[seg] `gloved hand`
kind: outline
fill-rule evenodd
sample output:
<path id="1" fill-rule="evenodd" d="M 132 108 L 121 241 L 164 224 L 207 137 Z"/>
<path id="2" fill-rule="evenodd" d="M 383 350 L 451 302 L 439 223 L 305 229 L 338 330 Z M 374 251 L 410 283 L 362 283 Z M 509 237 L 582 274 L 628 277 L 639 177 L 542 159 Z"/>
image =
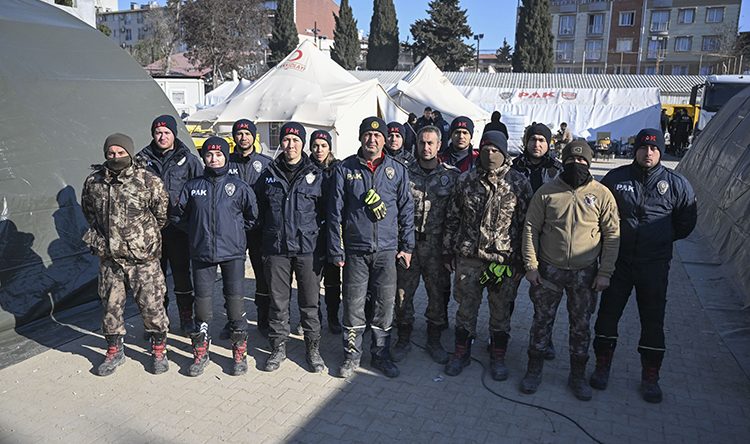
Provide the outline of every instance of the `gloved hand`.
<path id="1" fill-rule="evenodd" d="M 386 216 L 386 207 L 384 203 L 380 197 L 374 189 L 369 189 L 366 193 L 364 197 L 364 202 L 367 206 L 368 209 L 375 219 L 379 221 L 384 219 Z"/>
<path id="2" fill-rule="evenodd" d="M 512 276 L 512 271 L 510 266 L 503 264 L 499 264 L 495 262 L 491 262 L 488 267 L 483 273 L 480 278 L 480 284 L 484 286 L 493 285 L 500 285 L 504 278 Z"/>

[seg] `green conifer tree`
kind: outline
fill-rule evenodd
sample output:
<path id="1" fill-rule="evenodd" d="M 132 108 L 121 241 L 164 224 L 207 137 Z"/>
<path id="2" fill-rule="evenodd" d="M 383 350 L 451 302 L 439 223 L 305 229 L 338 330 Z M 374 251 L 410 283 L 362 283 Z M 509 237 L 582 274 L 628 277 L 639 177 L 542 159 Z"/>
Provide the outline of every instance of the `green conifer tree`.
<path id="1" fill-rule="evenodd" d="M 546 73 L 552 72 L 554 59 L 553 50 L 553 37 L 551 31 L 551 18 L 549 6 L 549 0 L 523 0 L 523 4 L 519 11 L 515 40 L 515 50 L 513 54 L 513 71 L 520 72 Z"/>
<path id="2" fill-rule="evenodd" d="M 268 66 L 272 67 L 276 65 L 292 51 L 294 50 L 299 43 L 299 39 L 295 22 L 294 21 L 293 0 L 278 0 L 274 20 L 272 31 L 272 36 L 269 42 L 269 47 L 271 54 L 268 58 Z"/>
<path id="3" fill-rule="evenodd" d="M 370 25 L 370 32 L 368 40 L 368 50 L 366 64 L 368 70 L 392 70 L 398 65 L 399 49 L 399 39 L 398 22 L 394 5 L 392 0 L 375 0 L 373 4 L 373 13 Z"/>
<path id="4" fill-rule="evenodd" d="M 468 23 L 465 9 L 460 9 L 458 0 L 434 0 L 429 3 L 428 14 L 430 18 L 417 20 L 410 28 L 415 43 L 411 45 L 414 61 L 419 62 L 426 56 L 430 56 L 439 68 L 449 71 L 457 71 L 462 67 L 470 65 L 473 59 L 474 49 L 463 41 L 472 37 L 472 31 Z"/>
<path id="5" fill-rule="evenodd" d="M 357 27 L 357 23 L 354 18 L 352 10 L 349 4 L 348 0 L 341 0 L 338 17 L 334 14 L 335 23 L 334 36 L 334 43 L 331 52 L 331 58 L 344 68 L 348 70 L 352 70 L 356 68 L 360 55 L 360 44 Z"/>

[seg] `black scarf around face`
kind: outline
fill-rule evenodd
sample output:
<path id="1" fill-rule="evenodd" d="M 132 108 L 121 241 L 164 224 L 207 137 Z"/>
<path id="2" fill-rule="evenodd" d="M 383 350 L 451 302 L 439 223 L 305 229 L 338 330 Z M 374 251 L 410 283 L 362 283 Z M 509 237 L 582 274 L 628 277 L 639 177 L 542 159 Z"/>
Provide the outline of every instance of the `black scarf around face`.
<path id="1" fill-rule="evenodd" d="M 302 158 L 295 164 L 290 164 L 285 160 L 279 162 L 279 169 L 284 175 L 288 183 L 293 183 L 295 177 L 303 163 Z"/>
<path id="2" fill-rule="evenodd" d="M 129 155 L 128 157 L 123 157 L 108 159 L 104 162 L 105 167 L 109 169 L 112 173 L 119 174 L 123 170 L 131 165 L 132 165 L 132 159 Z"/>
<path id="3" fill-rule="evenodd" d="M 589 182 L 592 178 L 590 173 L 588 164 L 583 164 L 574 162 L 564 164 L 563 170 L 560 174 L 562 180 L 575 189 Z"/>

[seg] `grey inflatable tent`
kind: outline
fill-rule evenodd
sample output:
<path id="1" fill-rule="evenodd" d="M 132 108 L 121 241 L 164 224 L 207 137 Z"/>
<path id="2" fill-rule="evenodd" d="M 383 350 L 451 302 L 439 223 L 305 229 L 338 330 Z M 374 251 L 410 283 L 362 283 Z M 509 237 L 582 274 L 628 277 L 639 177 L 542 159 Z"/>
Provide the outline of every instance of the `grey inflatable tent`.
<path id="1" fill-rule="evenodd" d="M 140 147 L 150 141 L 149 126 L 155 115 L 177 114 L 158 86 L 130 56 L 103 34 L 56 7 L 36 0 L 5 0 L 0 11 L 0 167 L 0 333 L 11 331 L 56 311 L 96 299 L 95 282 L 98 262 L 82 243 L 81 236 L 86 227 L 79 203 L 81 186 L 92 164 L 103 162 L 102 144 L 107 135 L 116 132 L 128 133 Z M 188 133 L 181 123 L 178 132 Z M 184 141 L 192 146 L 189 136 Z"/>
<path id="2" fill-rule="evenodd" d="M 750 305 L 750 274 L 747 270 L 750 265 L 750 118 L 746 118 L 750 113 L 750 88 L 746 88 L 727 103 L 709 123 L 676 169 L 689 179 L 695 190 L 698 200 L 699 226 L 718 254 L 721 262 L 729 267 L 744 296 L 744 306 Z"/>

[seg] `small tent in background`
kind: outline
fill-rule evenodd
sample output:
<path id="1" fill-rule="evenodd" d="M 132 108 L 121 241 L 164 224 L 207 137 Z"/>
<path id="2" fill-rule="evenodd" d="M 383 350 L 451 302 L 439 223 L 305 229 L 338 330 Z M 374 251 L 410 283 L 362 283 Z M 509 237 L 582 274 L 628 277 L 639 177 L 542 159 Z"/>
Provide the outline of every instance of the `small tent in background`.
<path id="1" fill-rule="evenodd" d="M 81 187 L 93 164 L 103 162 L 102 144 L 107 135 L 118 131 L 130 135 L 138 148 L 150 142 L 150 123 L 156 115 L 177 113 L 154 80 L 124 51 L 105 35 L 69 14 L 49 4 L 35 0 L 15 0 L 0 7 L 0 77 L 0 250 L 0 332 L 5 332 L 49 314 L 54 309 L 71 307 L 96 298 L 95 286 L 90 286 L 96 280 L 98 263 L 80 239 L 87 226 L 79 204 Z M 178 134 L 190 145 L 184 125 L 180 124 Z"/>
<path id="2" fill-rule="evenodd" d="M 209 107 L 197 111 L 185 119 L 193 124 L 206 123 L 210 126 L 216 119 L 219 114 L 225 109 L 228 102 L 240 94 L 251 86 L 253 82 L 245 79 L 241 79 L 235 85 L 233 90 L 222 100 Z"/>
<path id="3" fill-rule="evenodd" d="M 423 114 L 424 108 L 428 106 L 435 110 L 440 111 L 444 119 L 450 124 L 456 116 L 467 116 L 472 119 L 475 125 L 473 140 L 477 141 L 480 137 L 485 124 L 489 122 L 489 113 L 466 98 L 445 76 L 435 64 L 430 57 L 426 57 L 417 66 L 391 88 L 388 93 L 402 108 L 419 116 Z"/>
<path id="4" fill-rule="evenodd" d="M 358 130 L 361 120 L 372 115 L 377 115 L 388 121 L 395 120 L 404 123 L 408 114 L 396 104 L 376 80 L 361 82 L 320 51 L 309 41 L 304 41 L 288 56 L 245 90 L 223 103 L 214 118 L 206 109 L 187 118 L 188 124 L 200 124 L 205 128 L 208 119 L 212 121 L 213 130 L 219 134 L 230 133 L 233 122 L 241 118 L 246 118 L 255 122 L 262 140 L 267 143 L 266 150 L 274 153 L 278 144 L 278 131 L 285 122 L 296 121 L 304 125 L 309 133 L 316 129 L 323 129 L 332 132 L 335 156 L 342 158 L 355 153 L 359 146 Z"/>
<path id="5" fill-rule="evenodd" d="M 239 78 L 231 80 L 227 80 L 209 92 L 205 94 L 204 104 L 199 108 L 202 109 L 216 105 L 225 101 L 230 94 L 236 89 L 240 82 Z"/>

